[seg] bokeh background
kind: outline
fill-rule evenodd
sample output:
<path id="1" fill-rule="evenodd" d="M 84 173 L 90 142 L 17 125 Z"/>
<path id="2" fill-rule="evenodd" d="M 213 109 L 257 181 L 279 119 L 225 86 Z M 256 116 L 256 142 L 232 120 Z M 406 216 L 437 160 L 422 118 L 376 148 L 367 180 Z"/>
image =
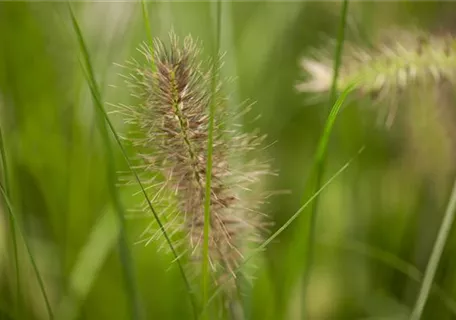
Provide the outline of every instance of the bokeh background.
<path id="1" fill-rule="evenodd" d="M 7 162 L 10 199 L 40 270 L 54 310 L 61 319 L 129 319 L 129 314 L 117 243 L 119 229 L 108 190 L 106 152 L 98 129 L 93 102 L 79 60 L 79 50 L 66 2 L 1 2 L 0 7 L 0 120 Z M 351 98 L 337 120 L 330 142 L 324 180 L 328 179 L 364 145 L 367 149 L 321 194 L 316 229 L 315 259 L 307 299 L 309 319 L 404 319 L 414 305 L 422 276 L 448 199 L 454 173 L 455 120 L 452 96 L 435 101 L 432 86 L 419 90 L 428 94 L 429 99 L 411 97 L 399 103 L 397 119 L 389 129 L 377 120 L 390 102 Z M 341 7 L 341 2 L 278 1 L 222 2 L 221 50 L 226 52 L 223 76 L 237 78 L 227 86 L 233 109 L 244 100 L 256 101 L 253 114 L 262 114 L 256 125 L 272 145 L 267 152 L 278 175 L 265 182 L 269 189 L 287 191 L 273 197 L 263 209 L 275 222 L 274 230 L 281 226 L 300 206 L 319 138 L 329 109 L 329 96 L 298 93 L 294 86 L 308 76 L 300 67 L 299 60 L 336 37 Z M 131 57 L 142 58 L 136 48 L 147 39 L 140 2 L 73 2 L 73 7 L 86 41 L 107 110 L 113 110 L 112 104 L 129 103 L 129 92 L 118 73 L 123 72 L 115 63 L 123 63 Z M 185 287 L 171 255 L 159 250 L 157 244 L 136 243 L 152 217 L 137 219 L 127 216 L 127 233 L 139 291 L 146 319 L 191 319 L 191 314 Z M 247 295 L 247 319 L 298 319 L 303 298 L 299 290 L 299 279 L 288 278 L 289 271 L 301 268 L 306 257 L 298 250 L 292 260 L 284 252 L 293 252 L 292 232 L 299 232 L 293 225 L 268 246 L 260 260 L 252 288 Z M 349 3 L 346 39 L 362 46 L 370 45 L 384 29 L 394 26 L 405 29 L 415 27 L 436 35 L 455 32 L 456 5 L 450 2 L 384 1 L 355 1 Z M 180 37 L 189 34 L 201 40 L 208 56 L 214 43 L 215 25 L 214 3 L 208 2 L 147 2 L 153 37 L 165 37 L 172 28 Z M 424 315 L 424 319 L 456 319 L 456 238 L 452 232 L 446 247 Z M 7 210 L 4 204 L 0 209 L 0 319 L 14 319 L 17 304 L 15 275 Z M 21 295 L 21 319 L 48 319 L 46 308 L 22 240 L 19 240 Z M 131 209 L 141 199 L 128 188 L 118 186 L 124 206 Z M 114 141 L 116 171 L 128 170 Z M 126 133 L 122 119 L 114 114 L 110 117 L 120 135 Z"/>

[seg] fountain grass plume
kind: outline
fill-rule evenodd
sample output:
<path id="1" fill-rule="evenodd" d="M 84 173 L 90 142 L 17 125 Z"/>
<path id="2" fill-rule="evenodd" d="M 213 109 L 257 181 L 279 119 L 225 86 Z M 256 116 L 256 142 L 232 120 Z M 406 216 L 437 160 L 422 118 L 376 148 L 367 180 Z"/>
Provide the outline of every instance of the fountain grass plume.
<path id="1" fill-rule="evenodd" d="M 240 113 L 235 114 L 228 109 L 222 81 L 218 81 L 213 91 L 212 82 L 214 73 L 210 63 L 205 63 L 201 57 L 200 44 L 188 36 L 182 41 L 171 31 L 169 44 L 155 38 L 153 45 L 144 44 L 138 49 L 145 59 L 144 64 L 132 59 L 125 67 L 128 71 L 127 82 L 138 104 L 131 106 L 121 105 L 119 109 L 125 121 L 133 130 L 127 137 L 141 160 L 140 171 L 149 176 L 146 182 L 146 187 L 159 211 L 166 230 L 172 239 L 174 247 L 189 258 L 191 265 L 201 264 L 202 258 L 209 116 L 209 106 L 214 98 L 215 108 L 210 199 L 209 264 L 215 283 L 226 277 L 236 278 L 235 271 L 243 260 L 245 253 L 261 241 L 263 232 L 267 230 L 268 221 L 260 209 L 267 196 L 261 189 L 262 177 L 271 173 L 268 163 L 257 159 L 256 153 L 262 145 L 266 136 L 242 131 L 240 121 L 245 113 L 252 109 L 246 104 Z M 156 232 L 151 224 L 144 234 L 147 242 L 160 239 L 160 231 Z M 156 63 L 153 71 L 149 67 L 152 60 Z M 197 272 L 200 268 L 191 268 Z"/>

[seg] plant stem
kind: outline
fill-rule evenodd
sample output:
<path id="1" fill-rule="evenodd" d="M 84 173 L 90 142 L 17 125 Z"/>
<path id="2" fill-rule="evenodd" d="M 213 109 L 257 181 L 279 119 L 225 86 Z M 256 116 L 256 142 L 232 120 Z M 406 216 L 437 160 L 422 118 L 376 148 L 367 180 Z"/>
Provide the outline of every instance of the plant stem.
<path id="1" fill-rule="evenodd" d="M 18 228 L 19 231 L 22 235 L 23 240 L 28 254 L 34 271 L 36 275 L 40 289 L 42 293 L 45 303 L 49 318 L 51 320 L 53 319 L 53 314 L 49 299 L 46 293 L 44 283 L 38 268 L 35 260 L 33 257 L 31 249 L 23 231 L 21 230 L 11 204 L 8 198 L 7 192 L 2 184 L 0 184 L 0 190 L 2 194 L 8 210 L 12 222 L 14 226 L 14 228 Z"/>
<path id="2" fill-rule="evenodd" d="M 101 96 L 95 77 L 89 54 L 78 23 L 70 4 L 69 8 L 73 26 L 76 34 L 83 59 L 81 63 L 85 70 L 86 77 L 92 96 L 94 103 L 97 107 L 98 111 L 97 116 L 99 123 L 99 129 L 105 146 L 107 162 L 108 187 L 119 223 L 119 234 L 118 245 L 120 258 L 124 274 L 125 285 L 129 302 L 131 315 L 131 319 L 141 319 L 141 309 L 135 279 L 133 268 L 133 258 L 128 246 L 125 224 L 124 209 L 119 196 L 116 186 L 114 155 L 102 112 L 99 110 L 103 108 Z"/>
<path id="3" fill-rule="evenodd" d="M 456 179 L 451 193 L 451 194 L 436 240 L 428 262 L 420 290 L 413 310 L 410 317 L 410 320 L 419 320 L 421 317 L 430 292 L 433 282 L 435 274 L 449 234 L 451 230 L 455 215 L 456 209 Z"/>
<path id="4" fill-rule="evenodd" d="M 105 118 L 111 130 L 114 135 L 115 139 L 121 150 L 122 154 L 141 189 L 144 196 L 152 212 L 157 223 L 169 246 L 178 265 L 179 270 L 187 288 L 187 292 L 189 293 L 194 317 L 197 318 L 197 303 L 192 292 L 190 285 L 180 260 L 180 258 L 175 249 L 165 229 L 146 192 L 139 177 L 131 164 L 129 159 L 121 143 L 120 139 L 114 129 L 114 127 L 105 111 L 104 114 Z M 146 0 L 141 0 L 143 18 L 151 52 L 151 71 L 152 73 L 156 71 L 154 52 L 154 46 L 149 15 L 147 7 Z"/>
<path id="5" fill-rule="evenodd" d="M 356 156 L 351 159 L 343 166 L 330 178 L 312 195 L 308 199 L 284 224 L 267 239 L 259 246 L 253 250 L 252 254 L 246 257 L 242 263 L 233 271 L 235 275 L 238 274 L 247 263 L 249 261 L 258 254 L 260 253 L 274 240 L 292 224 L 313 201 L 341 174 L 350 166 L 357 156 L 363 152 L 364 148 L 363 146 L 358 152 Z M 221 283 L 209 299 L 205 306 L 203 304 L 203 312 L 207 309 L 210 303 L 216 298 L 218 294 L 222 292 L 223 286 L 231 279 L 228 279 Z M 344 98 L 344 96 L 340 99 Z"/>
<path id="6" fill-rule="evenodd" d="M 205 191 L 204 218 L 203 245 L 202 280 L 202 289 L 203 305 L 207 304 L 209 299 L 209 280 L 210 276 L 209 271 L 209 242 L 210 222 L 211 189 L 212 169 L 213 137 L 215 111 L 217 84 L 218 76 L 217 78 L 219 58 L 218 58 L 220 46 L 221 20 L 221 1 L 217 1 L 215 5 L 216 7 L 216 25 L 215 44 L 213 49 L 212 84 L 212 99 L 209 110 L 209 126 L 208 131 L 207 154 L 206 180 Z M 203 319 L 209 319 L 209 312 L 204 308 L 203 313 Z"/>
<path id="7" fill-rule="evenodd" d="M 20 317 L 20 315 L 22 308 L 22 301 L 20 277 L 20 272 L 18 252 L 17 238 L 16 229 L 12 215 L 9 215 L 9 224 L 11 235 L 15 268 L 16 278 L 16 309 L 15 311 L 16 317 Z M 1 160 L 3 180 L 3 184 L 5 189 L 6 196 L 10 197 L 10 191 L 8 175 L 7 162 L 7 158 L 2 131 L 0 127 L 0 146 Z"/>
<path id="8" fill-rule="evenodd" d="M 341 10 L 341 15 L 339 25 L 339 30 L 334 60 L 333 75 L 332 84 L 330 94 L 329 103 L 332 107 L 330 113 L 326 122 L 324 132 L 319 144 L 317 151 L 315 165 L 314 163 L 315 181 L 313 191 L 319 190 L 321 185 L 325 167 L 329 137 L 332 126 L 329 122 L 334 122 L 340 107 L 336 110 L 334 105 L 337 93 L 337 81 L 340 67 L 345 35 L 346 18 L 348 9 L 348 0 L 344 0 Z M 303 319 L 307 319 L 305 304 L 307 290 L 310 280 L 314 255 L 313 251 L 315 244 L 315 232 L 319 201 L 319 197 L 317 197 L 311 206 L 310 226 L 309 229 L 306 253 L 307 260 L 302 282 L 304 303 L 302 304 L 303 308 L 301 315 Z"/>
<path id="9" fill-rule="evenodd" d="M 142 9 L 144 24 L 145 22 L 145 27 L 150 49 L 153 50 L 153 40 L 150 23 L 149 15 L 146 2 L 145 0 L 141 0 Z M 154 52 L 152 50 L 151 55 L 151 71 L 154 72 L 155 70 Z"/>

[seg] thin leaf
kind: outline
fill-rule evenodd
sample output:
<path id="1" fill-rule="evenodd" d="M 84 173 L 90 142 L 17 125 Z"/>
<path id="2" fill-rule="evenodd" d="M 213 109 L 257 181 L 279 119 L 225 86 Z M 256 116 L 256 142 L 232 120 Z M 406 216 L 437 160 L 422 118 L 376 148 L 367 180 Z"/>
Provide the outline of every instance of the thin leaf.
<path id="1" fill-rule="evenodd" d="M 420 283 L 423 278 L 422 272 L 416 267 L 410 263 L 391 253 L 376 247 L 357 241 L 350 241 L 342 243 L 324 242 L 321 245 L 336 247 L 347 251 L 351 251 L 378 261 L 405 275 L 410 279 Z M 456 303 L 453 298 L 446 293 L 442 288 L 435 284 L 432 287 L 432 291 L 437 297 L 441 299 L 443 303 L 454 316 L 456 316 Z"/>
<path id="2" fill-rule="evenodd" d="M 22 237 L 29 257 L 34 271 L 36 275 L 41 292 L 45 301 L 46 308 L 48 313 L 49 319 L 53 320 L 53 314 L 48 297 L 46 293 L 45 286 L 35 260 L 33 256 L 28 242 L 25 236 L 25 234 L 20 225 L 18 224 L 16 216 L 14 212 L 8 196 L 4 187 L 0 182 L 0 190 L 2 194 L 8 210 L 10 216 L 14 226 L 18 230 Z"/>
<path id="3" fill-rule="evenodd" d="M 410 316 L 410 320 L 419 320 L 422 316 L 423 311 L 429 295 L 440 260 L 442 254 L 454 221 L 456 210 L 456 180 L 455 182 L 447 206 L 444 217 L 431 253 L 417 299 L 413 310 Z"/>
<path id="4" fill-rule="evenodd" d="M 322 182 L 326 161 L 328 144 L 333 125 L 348 92 L 351 91 L 350 87 L 345 91 L 338 100 L 334 103 L 337 92 L 337 81 L 340 67 L 345 35 L 345 30 L 348 7 L 348 0 L 344 0 L 341 10 L 341 14 L 337 44 L 335 55 L 334 69 L 329 102 L 332 108 L 326 122 L 323 133 L 319 143 L 316 155 L 314 168 L 315 176 L 315 184 L 312 191 L 318 190 Z M 303 289 L 302 293 L 305 301 L 307 290 L 311 275 L 311 271 L 313 260 L 313 251 L 315 239 L 315 233 L 318 209 L 319 202 L 319 198 L 316 198 L 311 207 L 310 223 L 310 227 L 308 235 L 306 254 L 306 265 L 302 282 Z M 307 316 L 305 310 L 305 302 L 302 303 L 303 309 L 301 315 L 304 320 Z"/>
<path id="5" fill-rule="evenodd" d="M 125 149 L 122 144 L 120 138 L 107 114 L 99 97 L 96 95 L 93 97 L 97 98 L 95 104 L 98 110 L 104 118 L 120 150 L 123 157 L 126 162 L 129 169 L 132 173 L 141 189 L 141 190 L 154 217 L 157 222 L 162 233 L 171 250 L 176 262 L 187 289 L 195 318 L 196 318 L 197 309 L 197 305 L 196 300 L 193 293 L 191 289 L 190 283 L 186 275 L 181 262 L 180 257 L 174 247 L 158 215 L 158 214 L 153 206 L 149 197 L 142 183 L 127 154 Z M 83 49 L 86 53 L 86 49 L 84 45 Z M 92 76 L 93 82 L 95 81 L 93 77 L 93 71 Z M 91 91 L 94 86 L 91 85 Z"/>
<path id="6" fill-rule="evenodd" d="M 209 281 L 210 277 L 209 264 L 209 245 L 210 219 L 211 189 L 212 169 L 213 137 L 215 112 L 217 80 L 218 65 L 219 61 L 218 57 L 220 46 L 221 22 L 221 2 L 217 1 L 215 5 L 216 7 L 216 24 L 215 43 L 213 55 L 212 96 L 209 112 L 209 120 L 207 154 L 206 180 L 205 191 L 204 219 L 203 242 L 202 283 L 202 289 L 203 305 L 207 304 L 209 297 Z M 203 312 L 203 319 L 209 319 L 209 315 L 208 312 Z"/>
<path id="7" fill-rule="evenodd" d="M 124 275 L 125 284 L 129 301 L 131 316 L 132 319 L 140 319 L 141 317 L 139 298 L 137 291 L 133 269 L 133 260 L 128 246 L 125 225 L 124 209 L 119 196 L 116 186 L 116 181 L 114 157 L 108 133 L 103 117 L 104 111 L 100 91 L 96 82 L 89 54 L 81 31 L 70 4 L 69 9 L 73 27 L 77 37 L 79 46 L 83 60 L 80 60 L 82 66 L 85 70 L 85 74 L 92 96 L 94 103 L 97 107 L 98 113 L 99 127 L 106 150 L 107 156 L 108 183 L 109 191 L 111 195 L 119 223 L 120 230 L 118 243 L 121 262 Z"/>
<path id="8" fill-rule="evenodd" d="M 18 253 L 17 237 L 16 232 L 16 228 L 12 217 L 10 214 L 9 219 L 9 224 L 11 233 L 11 237 L 13 250 L 14 262 L 14 266 L 16 278 L 16 300 L 17 300 L 15 313 L 16 317 L 20 317 L 20 313 L 22 309 L 22 297 L 21 293 L 20 272 Z M 0 127 L 0 148 L 2 169 L 3 181 L 5 188 L 5 193 L 9 196 L 9 188 L 8 174 L 7 159 L 4 142 L 3 135 Z"/>
<path id="9" fill-rule="evenodd" d="M 153 50 L 153 40 L 150 23 L 149 14 L 147 9 L 147 5 L 145 0 L 141 0 L 141 4 L 143 17 L 144 22 L 147 36 L 150 44 L 150 49 Z M 154 52 L 152 51 L 150 55 L 151 65 L 151 70 L 153 73 L 155 69 Z"/>
<path id="10" fill-rule="evenodd" d="M 126 153 L 117 134 L 106 113 L 104 111 L 105 118 L 108 123 L 111 130 L 115 137 L 115 139 L 118 144 L 131 172 L 134 174 L 135 178 L 139 185 L 145 198 L 146 198 L 148 205 L 152 212 L 156 221 L 170 248 L 178 265 L 181 275 L 185 283 L 188 292 L 190 296 L 193 312 L 195 319 L 197 316 L 197 305 L 196 300 L 193 294 L 188 280 L 180 260 L 180 257 L 174 247 L 172 243 L 149 198 L 143 186 Z M 145 0 L 141 1 L 142 8 L 143 18 L 148 39 L 150 46 L 150 50 L 153 50 L 154 50 L 152 33 L 148 10 L 147 9 L 147 5 Z M 154 57 L 154 53 L 155 52 L 151 51 L 150 57 L 151 63 L 151 71 L 154 72 L 156 67 Z"/>
<path id="11" fill-rule="evenodd" d="M 79 315 L 78 310 L 78 302 L 83 300 L 90 291 L 95 278 L 108 256 L 119 236 L 119 226 L 117 218 L 111 210 L 103 214 L 93 229 L 88 240 L 80 252 L 71 273 L 69 281 L 70 293 L 61 301 L 56 317 L 57 319 L 68 320 L 76 319 Z"/>
<path id="12" fill-rule="evenodd" d="M 356 156 L 351 159 L 344 165 L 329 179 L 322 185 L 320 189 L 315 192 L 281 227 L 258 247 L 249 255 L 237 269 L 233 271 L 235 275 L 239 273 L 244 265 L 255 256 L 260 253 L 275 239 L 290 226 L 292 222 L 296 220 L 300 215 L 308 206 L 315 199 L 341 174 L 348 168 L 358 155 L 359 156 L 363 151 L 365 147 L 361 147 Z M 203 310 L 206 309 L 222 290 L 224 285 L 228 282 L 228 278 L 225 282 L 220 283 L 219 287 L 215 291 L 210 298 L 207 304 L 205 305 Z"/>

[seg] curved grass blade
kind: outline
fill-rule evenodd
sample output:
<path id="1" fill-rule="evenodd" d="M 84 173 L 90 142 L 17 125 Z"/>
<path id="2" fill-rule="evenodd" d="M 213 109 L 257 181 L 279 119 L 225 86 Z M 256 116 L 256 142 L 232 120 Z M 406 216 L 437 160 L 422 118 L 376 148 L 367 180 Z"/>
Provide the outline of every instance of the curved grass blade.
<path id="1" fill-rule="evenodd" d="M 363 146 L 355 156 L 351 159 L 344 165 L 329 179 L 297 210 L 283 225 L 266 240 L 247 257 L 245 259 L 241 265 L 232 273 L 237 274 L 241 271 L 243 266 L 257 254 L 261 252 L 275 239 L 286 229 L 290 226 L 292 222 L 296 220 L 300 215 L 309 205 L 313 201 L 341 174 L 350 166 L 357 156 L 359 156 L 363 152 L 364 148 Z M 209 299 L 203 310 L 208 308 L 211 302 L 216 298 L 218 294 L 222 291 L 223 285 L 227 283 L 229 279 L 225 280 L 225 282 L 222 282 Z"/>
<path id="2" fill-rule="evenodd" d="M 120 139 L 115 131 L 113 126 L 110 121 L 105 111 L 105 118 L 108 123 L 111 130 L 115 137 L 116 141 L 118 144 L 131 172 L 134 174 L 136 180 L 140 187 L 149 207 L 153 213 L 154 217 L 158 224 L 160 229 L 166 240 L 172 252 L 179 269 L 184 281 L 188 292 L 190 297 L 195 319 L 197 316 L 197 305 L 196 300 L 192 292 L 190 284 L 187 278 L 179 257 L 171 241 L 150 200 L 136 172 L 131 164 L 129 159 L 121 143 Z M 146 1 L 142 0 L 141 3 L 143 18 L 145 25 L 146 32 L 150 46 L 150 50 L 155 50 L 154 49 L 153 44 L 153 40 L 150 21 Z M 151 55 L 151 71 L 154 72 L 155 68 L 154 53 L 152 51 L 150 57 Z"/>
<path id="3" fill-rule="evenodd" d="M 455 181 L 447 207 L 432 251 L 426 269 L 419 293 L 413 310 L 410 316 L 410 320 L 419 320 L 422 316 L 423 311 L 428 298 L 439 263 L 455 217 L 456 209 L 456 181 Z"/>
<path id="4" fill-rule="evenodd" d="M 13 211 L 13 209 L 6 191 L 3 185 L 0 182 L 0 190 L 2 194 L 8 210 L 10 216 L 15 228 L 18 230 L 22 237 L 29 257 L 34 271 L 36 275 L 40 289 L 42 293 L 45 303 L 49 318 L 50 320 L 54 319 L 52 310 L 45 288 L 44 283 L 36 263 L 35 259 L 34 259 L 28 242 L 23 231 L 18 223 L 17 219 Z"/>
<path id="5" fill-rule="evenodd" d="M 5 188 L 6 193 L 9 194 L 9 189 L 8 176 L 7 165 L 6 154 L 5 149 L 3 136 L 1 128 L 0 129 L 0 146 L 1 160 L 3 181 Z"/>
<path id="6" fill-rule="evenodd" d="M 20 272 L 18 253 L 17 237 L 15 224 L 11 215 L 9 215 L 9 224 L 10 228 L 13 251 L 15 275 L 16 275 L 16 308 L 15 313 L 18 318 L 22 309 L 22 297 L 21 293 Z M 7 159 L 4 142 L 3 135 L 0 127 L 0 146 L 1 160 L 3 180 L 3 184 L 5 187 L 5 191 L 8 197 L 9 195 L 9 183 L 8 178 Z"/>
<path id="7" fill-rule="evenodd" d="M 348 0 L 344 0 L 341 10 L 341 15 L 335 55 L 332 84 L 329 98 L 329 102 L 332 107 L 326 122 L 323 133 L 319 143 L 312 172 L 315 172 L 315 183 L 311 179 L 312 193 L 319 189 L 321 184 L 325 168 L 328 144 L 333 125 L 342 104 L 349 91 L 351 91 L 350 87 L 343 92 L 338 100 L 334 103 L 337 92 L 337 81 L 340 67 L 345 35 L 345 30 L 348 7 Z M 311 275 L 311 270 L 313 262 L 313 251 L 315 239 L 315 233 L 319 201 L 317 197 L 310 208 L 310 224 L 307 243 L 306 256 L 306 266 L 304 272 L 302 286 L 303 290 L 302 293 L 305 301 L 307 290 Z M 305 302 L 302 303 L 303 309 L 301 315 L 304 320 L 307 317 L 305 309 Z M 304 199 L 307 198 L 305 194 Z"/>
<path id="8" fill-rule="evenodd" d="M 103 213 L 92 230 L 87 241 L 79 253 L 70 276 L 69 283 L 69 294 L 62 299 L 56 312 L 56 319 L 67 320 L 79 319 L 79 301 L 83 300 L 85 296 L 89 293 L 95 278 L 105 262 L 109 254 L 115 246 L 115 243 L 119 236 L 119 226 L 118 220 L 113 212 L 110 210 Z"/>
<path id="9" fill-rule="evenodd" d="M 85 72 L 86 79 L 90 88 L 93 100 L 98 110 L 98 120 L 100 132 L 105 145 L 107 156 L 108 185 L 111 196 L 119 222 L 119 227 L 120 231 L 119 236 L 118 243 L 121 262 L 124 275 L 125 284 L 129 301 L 131 316 L 132 319 L 141 319 L 140 305 L 133 270 L 133 260 L 127 242 L 127 238 L 125 228 L 125 224 L 124 209 L 119 196 L 116 186 L 115 166 L 114 161 L 114 155 L 112 150 L 108 132 L 103 117 L 103 113 L 99 111 L 103 109 L 100 91 L 95 80 L 93 69 L 90 61 L 90 57 L 81 32 L 80 28 L 70 4 L 68 5 L 71 17 L 73 28 L 77 37 L 79 46 L 82 56 L 81 64 Z"/>
<path id="10" fill-rule="evenodd" d="M 212 170 L 213 137 L 216 97 L 217 79 L 218 65 L 219 61 L 218 57 L 220 46 L 221 22 L 221 1 L 217 1 L 215 5 L 216 9 L 216 20 L 215 43 L 213 51 L 213 62 L 212 89 L 211 87 L 212 99 L 209 109 L 209 122 L 208 133 L 207 156 L 206 178 L 205 193 L 204 216 L 203 244 L 202 279 L 202 289 L 203 305 L 207 304 L 209 297 L 209 281 L 210 277 L 209 268 L 209 245 L 210 219 L 211 188 Z M 203 319 L 209 319 L 209 315 L 208 312 L 203 312 Z"/>
<path id="11" fill-rule="evenodd" d="M 356 241 L 351 241 L 340 244 L 331 242 L 322 242 L 320 245 L 328 246 L 338 248 L 367 256 L 367 257 L 382 263 L 387 266 L 405 275 L 410 279 L 420 283 L 423 278 L 422 272 L 416 267 L 410 263 L 391 253 L 382 249 Z M 456 317 L 456 301 L 451 298 L 442 288 L 435 284 L 433 284 L 431 290 L 443 303 L 448 310 Z"/>
<path id="12" fill-rule="evenodd" d="M 150 50 L 154 50 L 153 43 L 153 39 L 152 35 L 150 22 L 149 15 L 146 2 L 145 0 L 141 0 L 141 4 L 143 17 L 144 22 L 147 36 L 150 44 Z M 151 70 L 153 73 L 155 69 L 154 52 L 152 51 L 150 56 L 151 60 Z"/>
<path id="13" fill-rule="evenodd" d="M 134 176 L 141 190 L 154 217 L 157 222 L 162 233 L 172 252 L 186 286 L 188 292 L 190 296 L 190 301 L 196 318 L 197 306 L 196 300 L 192 292 L 189 280 L 188 279 L 183 268 L 180 258 L 171 241 L 155 209 L 152 204 L 150 199 L 137 173 L 133 167 L 131 162 L 112 123 L 103 107 L 100 96 L 94 93 L 98 92 L 94 90 L 96 83 L 92 72 L 88 76 L 89 84 L 95 100 L 97 109 L 108 125 L 108 127 L 113 135 L 115 140 L 128 167 Z M 80 44 L 84 54 L 88 59 L 88 53 L 82 38 L 79 40 L 82 41 Z M 77 26 L 80 34 L 80 30 L 75 19 L 76 25 Z M 74 15 L 70 6 L 71 13 L 74 18 Z"/>

